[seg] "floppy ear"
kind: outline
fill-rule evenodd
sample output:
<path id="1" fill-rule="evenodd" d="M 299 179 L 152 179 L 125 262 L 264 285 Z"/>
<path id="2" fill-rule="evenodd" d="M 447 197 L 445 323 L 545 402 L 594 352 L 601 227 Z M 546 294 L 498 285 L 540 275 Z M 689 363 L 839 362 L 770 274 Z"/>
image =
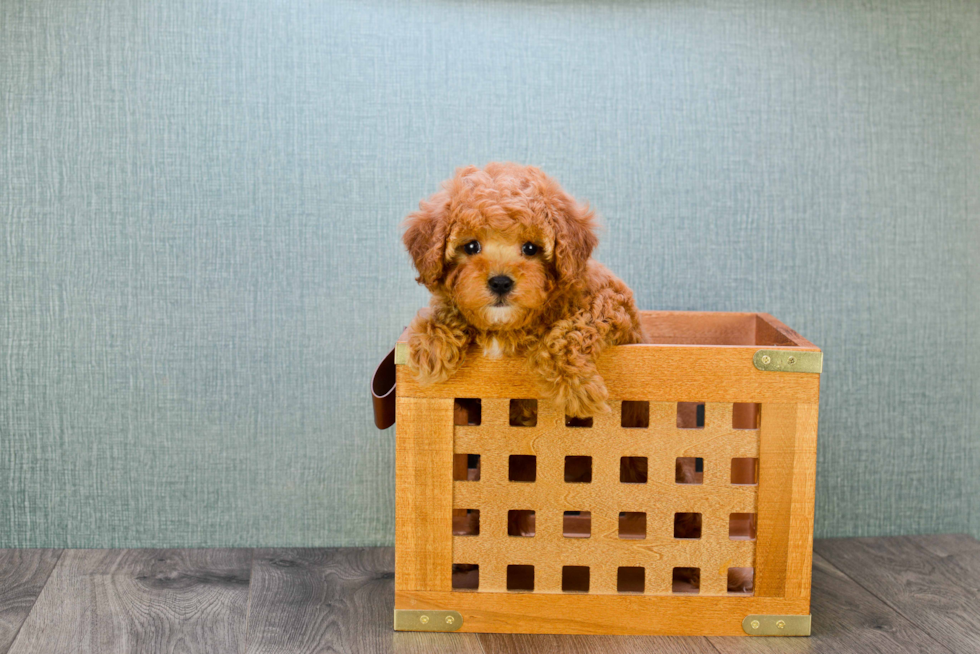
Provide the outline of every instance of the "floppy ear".
<path id="1" fill-rule="evenodd" d="M 587 262 L 598 243 L 598 239 L 595 233 L 595 213 L 586 205 L 581 205 L 566 195 L 555 209 L 555 239 L 554 252 L 555 264 L 560 278 L 567 281 L 579 278 L 584 274 Z"/>
<path id="2" fill-rule="evenodd" d="M 418 211 L 409 214 L 403 224 L 406 228 L 403 241 L 419 274 L 416 281 L 432 290 L 442 277 L 444 265 L 444 256 L 448 231 L 448 221 L 450 197 L 447 191 L 443 190 L 420 202 Z"/>

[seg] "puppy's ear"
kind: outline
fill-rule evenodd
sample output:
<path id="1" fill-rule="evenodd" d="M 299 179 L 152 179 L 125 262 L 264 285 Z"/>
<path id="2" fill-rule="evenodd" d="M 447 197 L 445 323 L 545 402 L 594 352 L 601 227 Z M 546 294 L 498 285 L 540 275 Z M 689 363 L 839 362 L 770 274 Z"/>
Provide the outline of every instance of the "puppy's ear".
<path id="1" fill-rule="evenodd" d="M 432 290 L 442 277 L 444 265 L 444 256 L 448 231 L 448 222 L 450 198 L 448 193 L 444 190 L 419 203 L 419 210 L 410 214 L 403 223 L 406 230 L 403 236 L 403 241 L 419 274 L 416 281 Z"/>
<path id="2" fill-rule="evenodd" d="M 580 278 L 584 273 L 587 262 L 598 243 L 598 239 L 595 233 L 596 226 L 595 213 L 586 205 L 580 204 L 566 194 L 556 208 L 555 223 L 555 239 L 554 252 L 555 264 L 560 277 L 565 280 Z"/>

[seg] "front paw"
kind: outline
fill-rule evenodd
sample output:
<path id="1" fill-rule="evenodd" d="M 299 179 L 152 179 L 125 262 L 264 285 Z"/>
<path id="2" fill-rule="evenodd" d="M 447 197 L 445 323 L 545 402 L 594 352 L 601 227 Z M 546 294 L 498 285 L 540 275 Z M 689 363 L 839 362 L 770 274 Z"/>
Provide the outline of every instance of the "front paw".
<path id="1" fill-rule="evenodd" d="M 415 372 L 420 384 L 431 384 L 443 382 L 449 379 L 458 369 L 462 362 L 462 350 L 454 343 L 442 337 L 437 333 L 413 333 L 409 338 L 409 346 L 408 367 Z"/>
<path id="2" fill-rule="evenodd" d="M 608 393 L 604 382 L 599 374 L 584 378 L 561 380 L 557 385 L 554 400 L 557 405 L 564 408 L 564 412 L 568 417 L 583 418 L 591 417 L 601 413 L 609 413 L 610 409 L 607 403 Z"/>

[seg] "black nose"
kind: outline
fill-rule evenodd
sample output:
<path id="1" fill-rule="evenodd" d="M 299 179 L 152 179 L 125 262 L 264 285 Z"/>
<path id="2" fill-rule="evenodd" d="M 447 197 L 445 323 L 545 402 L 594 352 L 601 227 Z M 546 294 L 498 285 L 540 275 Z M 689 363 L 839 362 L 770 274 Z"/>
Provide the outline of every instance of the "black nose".
<path id="1" fill-rule="evenodd" d="M 492 292 L 498 295 L 504 295 L 510 292 L 514 285 L 514 280 L 508 276 L 504 275 L 499 275 L 493 277 L 488 280 L 488 286 Z"/>

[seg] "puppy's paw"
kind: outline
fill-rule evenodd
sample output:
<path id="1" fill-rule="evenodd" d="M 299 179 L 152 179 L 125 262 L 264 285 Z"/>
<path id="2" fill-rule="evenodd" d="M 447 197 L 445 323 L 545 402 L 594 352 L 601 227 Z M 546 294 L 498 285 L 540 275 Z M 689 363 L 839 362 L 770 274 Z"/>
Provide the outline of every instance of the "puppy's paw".
<path id="1" fill-rule="evenodd" d="M 439 331 L 425 332 L 415 332 L 409 338 L 409 353 L 407 365 L 415 373 L 420 384 L 431 384 L 438 383 L 448 380 L 458 369 L 462 362 L 462 350 L 454 340 L 445 338 Z"/>
<path id="2" fill-rule="evenodd" d="M 611 411 L 607 403 L 608 393 L 604 381 L 597 373 L 589 377 L 574 379 L 563 379 L 557 385 L 554 400 L 559 407 L 564 407 L 564 411 L 567 416 L 578 418 L 585 418 L 594 416 L 601 413 L 607 413 Z"/>

